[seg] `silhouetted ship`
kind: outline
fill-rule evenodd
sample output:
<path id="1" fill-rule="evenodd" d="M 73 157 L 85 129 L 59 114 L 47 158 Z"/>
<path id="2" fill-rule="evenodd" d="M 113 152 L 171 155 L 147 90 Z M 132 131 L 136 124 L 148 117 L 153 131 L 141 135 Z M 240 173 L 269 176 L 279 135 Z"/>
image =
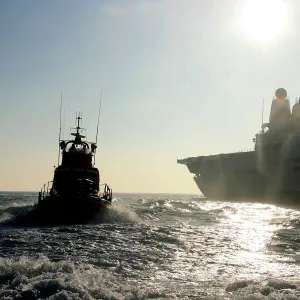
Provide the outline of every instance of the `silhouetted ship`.
<path id="1" fill-rule="evenodd" d="M 99 170 L 93 166 L 93 160 L 97 147 L 96 143 L 92 143 L 82 140 L 86 137 L 81 134 L 82 130 L 79 126 L 81 118 L 78 114 L 76 132 L 70 134 L 75 138 L 72 140 L 60 140 L 60 148 L 62 152 L 62 157 L 61 164 L 55 169 L 53 181 L 46 183 L 39 193 L 39 198 L 32 211 L 33 217 L 32 221 L 38 224 L 82 224 L 91 222 L 95 216 L 105 209 L 112 201 L 112 191 L 107 184 L 104 185 L 104 191 L 101 196 L 99 190 L 100 181 Z"/>
<path id="2" fill-rule="evenodd" d="M 183 164 L 187 166 L 190 173 L 195 174 L 194 179 L 198 187 L 205 197 L 219 200 L 228 199 L 246 199 L 252 201 L 258 200 L 275 201 L 283 201 L 296 203 L 300 203 L 300 104 L 297 100 L 291 112 L 286 90 L 282 88 L 276 90 L 275 97 L 272 102 L 269 120 L 269 123 L 262 124 L 261 130 L 253 140 L 255 146 L 253 151 L 193 157 L 177 160 L 178 164 Z"/>

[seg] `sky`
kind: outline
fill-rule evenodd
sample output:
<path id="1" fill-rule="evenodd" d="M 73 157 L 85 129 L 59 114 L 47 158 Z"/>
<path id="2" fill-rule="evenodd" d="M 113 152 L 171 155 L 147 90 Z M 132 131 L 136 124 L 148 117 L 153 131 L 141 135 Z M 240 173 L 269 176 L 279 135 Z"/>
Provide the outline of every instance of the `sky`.
<path id="1" fill-rule="evenodd" d="M 0 0 L 0 124 L 2 140 L 0 151 L 0 190 L 38 191 L 42 185 L 53 178 L 54 165 L 57 167 L 60 93 L 63 92 L 64 136 L 68 136 L 69 128 L 74 126 L 76 112 L 81 110 L 88 139 L 95 141 L 99 100 L 103 88 L 96 166 L 100 169 L 101 183 L 107 182 L 115 192 L 200 193 L 191 175 L 185 166 L 177 164 L 177 159 L 193 156 L 232 152 L 253 148 L 253 138 L 261 127 L 262 101 L 264 96 L 264 121 L 268 119 L 270 106 L 275 90 L 280 87 L 286 88 L 292 104 L 300 92 L 299 76 L 300 30 L 300 2 L 295 0 L 184 0 L 64 0 L 25 0 Z"/>

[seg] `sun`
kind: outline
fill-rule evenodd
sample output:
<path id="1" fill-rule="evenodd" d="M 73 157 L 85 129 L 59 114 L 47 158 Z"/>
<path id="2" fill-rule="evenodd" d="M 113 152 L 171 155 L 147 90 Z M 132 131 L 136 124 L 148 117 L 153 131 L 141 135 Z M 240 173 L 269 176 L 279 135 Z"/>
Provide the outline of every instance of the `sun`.
<path id="1" fill-rule="evenodd" d="M 253 38 L 261 42 L 267 42 L 275 38 L 283 29 L 285 25 L 286 19 L 286 9 L 284 3 L 280 0 L 248 0 L 245 4 L 243 9 L 241 22 L 244 30 L 248 34 Z"/>

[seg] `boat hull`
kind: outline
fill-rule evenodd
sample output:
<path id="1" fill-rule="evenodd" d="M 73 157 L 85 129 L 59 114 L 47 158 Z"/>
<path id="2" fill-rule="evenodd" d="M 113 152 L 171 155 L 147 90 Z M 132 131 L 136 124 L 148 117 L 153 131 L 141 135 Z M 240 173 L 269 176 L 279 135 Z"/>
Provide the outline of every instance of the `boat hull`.
<path id="1" fill-rule="evenodd" d="M 101 222 L 107 213 L 111 204 L 99 197 L 87 196 L 80 196 L 74 195 L 72 196 L 48 196 L 41 200 L 33 206 L 32 210 L 20 218 L 16 218 L 15 223 L 20 226 L 53 226 L 64 225 L 87 224 L 92 224 Z"/>

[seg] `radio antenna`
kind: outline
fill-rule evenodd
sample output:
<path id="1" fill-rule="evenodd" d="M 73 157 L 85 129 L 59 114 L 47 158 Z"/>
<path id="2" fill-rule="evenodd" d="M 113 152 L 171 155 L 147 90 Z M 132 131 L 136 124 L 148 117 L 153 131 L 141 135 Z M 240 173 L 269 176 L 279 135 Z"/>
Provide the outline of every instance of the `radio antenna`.
<path id="1" fill-rule="evenodd" d="M 102 98 L 103 92 L 103 86 L 101 89 L 101 93 L 99 106 L 98 115 L 97 127 L 96 134 L 96 139 L 95 143 L 97 146 L 98 135 L 99 127 L 99 123 L 101 111 Z M 95 165 L 96 159 L 96 151 L 95 149 L 94 161 L 94 165 Z"/>
<path id="2" fill-rule="evenodd" d="M 64 112 L 63 119 L 62 134 L 62 140 L 66 139 L 65 138 L 65 109 Z"/>
<path id="3" fill-rule="evenodd" d="M 262 119 L 262 124 L 263 126 L 264 118 L 264 98 L 263 96 L 262 107 L 262 117 L 261 115 Z"/>
<path id="4" fill-rule="evenodd" d="M 103 92 L 103 88 L 101 88 L 101 93 L 99 106 L 98 115 L 97 129 L 96 134 L 96 143 L 97 145 L 98 135 L 99 123 L 101 111 L 102 97 Z"/>
<path id="5" fill-rule="evenodd" d="M 61 118 L 62 119 L 61 115 L 62 111 L 62 93 L 61 91 L 61 95 L 60 110 L 60 120 L 59 135 L 59 143 L 60 145 L 61 135 L 61 120 L 62 122 Z M 59 167 L 60 152 L 60 146 L 59 144 L 58 157 L 58 165 Z"/>

